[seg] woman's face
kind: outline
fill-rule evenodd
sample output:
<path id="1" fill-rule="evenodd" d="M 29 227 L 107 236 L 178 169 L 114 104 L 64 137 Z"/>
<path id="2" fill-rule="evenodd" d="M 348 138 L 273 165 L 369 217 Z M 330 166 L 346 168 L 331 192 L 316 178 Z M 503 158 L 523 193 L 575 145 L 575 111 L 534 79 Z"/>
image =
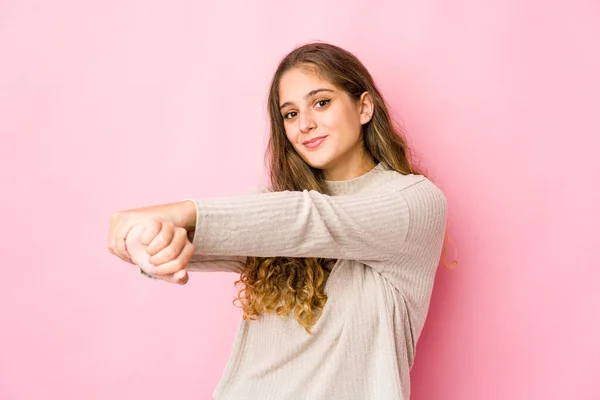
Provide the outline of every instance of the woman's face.
<path id="1" fill-rule="evenodd" d="M 352 100 L 347 93 L 338 89 L 330 83 L 321 79 L 318 75 L 305 68 L 295 68 L 288 71 L 282 76 L 279 89 L 280 111 L 283 118 L 286 136 L 299 154 L 310 166 L 324 170 L 326 179 L 333 180 L 351 179 L 347 175 L 359 169 L 366 164 L 363 155 L 363 145 L 361 137 L 361 126 L 369 121 L 372 115 L 373 105 L 369 94 L 365 91 L 358 102 Z"/>

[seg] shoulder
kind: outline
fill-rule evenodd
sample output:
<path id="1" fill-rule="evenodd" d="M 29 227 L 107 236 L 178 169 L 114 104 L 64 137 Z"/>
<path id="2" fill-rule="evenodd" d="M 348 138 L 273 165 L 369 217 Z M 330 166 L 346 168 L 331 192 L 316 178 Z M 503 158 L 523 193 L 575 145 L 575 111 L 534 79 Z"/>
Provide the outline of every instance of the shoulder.
<path id="1" fill-rule="evenodd" d="M 433 182 L 425 176 L 412 174 L 404 175 L 395 171 L 385 171 L 387 178 L 380 188 L 384 190 L 391 190 L 400 194 L 413 209 L 418 208 L 435 208 L 439 209 L 445 213 L 448 206 L 446 197 L 441 189 Z"/>

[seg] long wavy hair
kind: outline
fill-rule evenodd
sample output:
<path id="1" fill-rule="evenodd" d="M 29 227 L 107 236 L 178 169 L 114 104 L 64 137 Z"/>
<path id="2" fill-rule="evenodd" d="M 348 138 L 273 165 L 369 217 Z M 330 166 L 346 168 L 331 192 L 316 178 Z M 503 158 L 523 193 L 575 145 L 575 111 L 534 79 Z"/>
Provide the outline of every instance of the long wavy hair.
<path id="1" fill-rule="evenodd" d="M 311 166 L 301 158 L 287 138 L 280 110 L 279 86 L 282 76 L 293 68 L 307 68 L 349 95 L 353 100 L 358 101 L 364 92 L 369 92 L 374 103 L 372 119 L 362 126 L 361 135 L 365 152 L 376 163 L 383 161 L 390 168 L 402 174 L 425 174 L 411 162 L 412 155 L 407 145 L 403 130 L 393 122 L 384 99 L 367 69 L 353 54 L 335 45 L 319 42 L 298 47 L 282 59 L 272 79 L 268 100 L 268 109 L 270 120 L 270 136 L 266 153 L 266 158 L 270 179 L 270 191 L 291 191 L 314 190 L 324 194 L 329 194 L 322 171 Z M 246 266 L 235 284 L 243 285 L 234 301 L 240 301 L 244 319 L 255 319 L 264 313 L 276 314 L 282 317 L 289 317 L 292 311 L 296 320 L 310 334 L 310 327 L 317 321 L 327 300 L 324 290 L 330 266 L 335 260 L 320 258 L 262 257 L 247 257 Z M 447 230 L 442 255 L 444 259 L 448 235 Z M 455 261 L 450 266 L 444 263 L 450 269 L 454 269 Z"/>

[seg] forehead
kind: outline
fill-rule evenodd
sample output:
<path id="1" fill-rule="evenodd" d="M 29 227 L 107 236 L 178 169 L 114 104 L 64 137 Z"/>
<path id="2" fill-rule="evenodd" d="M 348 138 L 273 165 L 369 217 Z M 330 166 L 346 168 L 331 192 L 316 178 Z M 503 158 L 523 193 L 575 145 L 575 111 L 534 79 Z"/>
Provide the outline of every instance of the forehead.
<path id="1" fill-rule="evenodd" d="M 335 86 L 323 78 L 318 73 L 307 68 L 293 68 L 282 75 L 279 86 L 279 93 L 280 103 L 290 102 L 297 102 L 302 101 L 305 95 L 312 90 L 323 88 L 334 90 L 336 90 Z"/>

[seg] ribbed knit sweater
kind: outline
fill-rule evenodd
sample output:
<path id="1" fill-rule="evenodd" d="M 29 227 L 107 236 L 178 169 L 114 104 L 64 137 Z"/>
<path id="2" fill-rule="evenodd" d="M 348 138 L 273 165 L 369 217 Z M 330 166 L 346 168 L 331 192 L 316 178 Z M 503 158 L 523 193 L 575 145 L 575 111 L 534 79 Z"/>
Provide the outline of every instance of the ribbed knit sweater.
<path id="1" fill-rule="evenodd" d="M 332 195 L 307 190 L 260 193 L 230 198 L 194 199 L 197 209 L 197 222 L 193 239 L 196 251 L 188 270 L 241 272 L 246 256 L 271 257 L 272 256 L 336 258 L 325 287 L 328 300 L 310 335 L 294 319 L 267 314 L 256 320 L 240 320 L 230 357 L 213 395 L 216 400 L 277 400 L 296 399 L 319 400 L 408 400 L 410 395 L 410 372 L 415 357 L 416 345 L 427 316 L 435 275 L 440 259 L 446 223 L 447 203 L 443 193 L 423 175 L 402 175 L 381 163 L 361 177 L 343 181 L 326 181 Z"/>

